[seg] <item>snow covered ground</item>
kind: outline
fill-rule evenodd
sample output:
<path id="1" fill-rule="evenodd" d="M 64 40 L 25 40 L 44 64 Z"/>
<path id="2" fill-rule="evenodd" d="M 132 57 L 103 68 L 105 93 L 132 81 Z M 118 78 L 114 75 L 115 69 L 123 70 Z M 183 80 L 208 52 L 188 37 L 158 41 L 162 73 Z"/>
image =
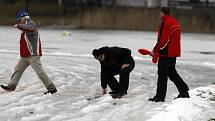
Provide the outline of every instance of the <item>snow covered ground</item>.
<path id="1" fill-rule="evenodd" d="M 45 89 L 41 82 L 31 68 L 28 68 L 23 75 L 15 92 L 3 93 L 0 89 L 0 121 L 215 121 L 215 84 L 215 78 L 214 74 L 215 70 L 215 35 L 205 34 L 189 34 L 187 33 L 182 35 L 182 57 L 177 60 L 177 70 L 190 87 L 190 99 L 173 99 L 178 93 L 173 83 L 169 81 L 166 102 L 161 103 L 147 102 L 148 98 L 154 96 L 156 88 L 157 70 L 157 66 L 151 63 L 150 57 L 139 55 L 137 51 L 140 48 L 152 49 L 156 41 L 156 32 L 116 31 L 106 31 L 76 30 L 68 31 L 71 35 L 65 34 L 64 30 L 45 30 L 40 30 L 44 55 L 42 58 L 42 64 L 49 77 L 53 80 L 58 89 L 57 94 L 51 95 L 43 95 Z M 103 47 L 101 46 L 118 46 L 132 48 L 132 54 L 136 62 L 136 66 L 130 77 L 130 86 L 127 95 L 121 99 L 113 99 L 108 95 L 89 101 L 85 99 L 96 96 L 101 92 L 100 83 L 100 67 L 98 62 L 90 55 L 93 48 Z M 0 84 L 7 84 L 15 66 L 19 58 L 19 31 L 9 27 L 0 27 Z"/>

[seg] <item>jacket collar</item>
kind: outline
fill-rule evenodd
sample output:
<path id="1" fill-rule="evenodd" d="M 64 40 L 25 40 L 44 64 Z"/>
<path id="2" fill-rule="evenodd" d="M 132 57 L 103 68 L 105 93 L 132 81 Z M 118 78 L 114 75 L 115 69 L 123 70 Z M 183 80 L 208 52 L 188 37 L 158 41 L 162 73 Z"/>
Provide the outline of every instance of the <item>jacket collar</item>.
<path id="1" fill-rule="evenodd" d="M 172 16 L 170 15 L 166 15 L 166 14 L 162 16 L 161 20 L 164 21 L 168 19 L 168 18 L 172 18 Z"/>

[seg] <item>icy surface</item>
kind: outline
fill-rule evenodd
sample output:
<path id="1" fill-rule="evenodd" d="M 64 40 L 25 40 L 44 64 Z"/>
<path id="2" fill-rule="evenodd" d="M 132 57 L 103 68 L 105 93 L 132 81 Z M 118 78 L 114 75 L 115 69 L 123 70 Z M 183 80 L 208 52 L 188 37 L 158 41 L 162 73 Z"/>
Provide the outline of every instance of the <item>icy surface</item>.
<path id="1" fill-rule="evenodd" d="M 190 88 L 191 99 L 173 99 L 178 93 L 174 84 L 169 81 L 166 102 L 162 103 L 147 102 L 148 98 L 154 96 L 156 88 L 157 70 L 157 66 L 151 63 L 151 58 L 148 56 L 140 56 L 137 51 L 140 48 L 152 49 L 156 41 L 156 32 L 112 31 L 59 30 L 46 30 L 42 29 L 40 31 L 44 55 L 41 60 L 44 68 L 48 75 L 54 82 L 58 90 L 57 94 L 51 95 L 43 95 L 45 89 L 41 82 L 33 71 L 31 67 L 26 70 L 23 75 L 15 92 L 6 93 L 0 88 L 0 95 L 1 99 L 0 106 L 0 121 L 209 121 L 213 121 L 215 117 L 215 86 L 211 83 L 215 83 L 214 71 L 215 69 L 215 35 L 205 34 L 182 34 L 182 57 L 177 59 L 177 69 L 182 78 L 186 81 Z M 113 99 L 108 95 L 89 101 L 85 99 L 96 96 L 101 92 L 100 81 L 100 67 L 98 62 L 90 55 L 93 48 L 103 47 L 101 46 L 118 46 L 131 48 L 133 57 L 135 58 L 136 66 L 130 77 L 130 84 L 128 94 L 121 99 Z M 0 27 L 0 82 L 2 84 L 7 84 L 15 66 L 19 58 L 19 31 L 9 27 Z M 69 31 L 70 35 L 66 35 L 61 33 L 65 31 Z"/>

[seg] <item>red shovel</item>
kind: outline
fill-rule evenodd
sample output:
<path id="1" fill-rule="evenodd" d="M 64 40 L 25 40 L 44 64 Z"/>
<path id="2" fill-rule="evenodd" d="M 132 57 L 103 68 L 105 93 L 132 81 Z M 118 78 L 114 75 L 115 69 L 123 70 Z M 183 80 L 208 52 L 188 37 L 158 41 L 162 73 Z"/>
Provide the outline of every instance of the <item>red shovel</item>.
<path id="1" fill-rule="evenodd" d="M 138 52 L 143 55 L 147 55 L 151 53 L 149 50 L 145 49 L 141 48 L 143 49 L 138 49 Z M 158 59 L 158 54 L 154 54 L 154 56 L 152 57 L 152 61 L 155 65 L 157 63 Z"/>
<path id="2" fill-rule="evenodd" d="M 146 49 L 139 49 L 138 52 L 143 55 L 147 55 L 150 54 L 150 51 Z"/>

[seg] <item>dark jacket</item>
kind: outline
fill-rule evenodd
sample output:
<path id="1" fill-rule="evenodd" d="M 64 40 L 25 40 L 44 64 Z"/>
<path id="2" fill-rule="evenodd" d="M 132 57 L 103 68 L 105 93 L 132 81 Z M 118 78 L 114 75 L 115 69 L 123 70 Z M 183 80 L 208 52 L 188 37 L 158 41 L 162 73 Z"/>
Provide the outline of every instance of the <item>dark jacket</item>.
<path id="1" fill-rule="evenodd" d="M 170 15 L 165 15 L 161 18 L 161 22 L 160 24 L 158 34 L 158 38 L 157 43 L 153 50 L 154 53 L 159 53 L 160 56 L 171 57 L 179 57 L 181 53 L 181 47 L 180 43 L 181 35 L 181 28 L 179 23 Z"/>
<path id="2" fill-rule="evenodd" d="M 107 84 L 106 81 L 107 81 L 109 76 L 111 75 L 113 76 L 119 74 L 120 71 L 123 64 L 129 64 L 134 65 L 135 62 L 134 61 L 131 55 L 131 50 L 127 49 L 128 48 L 112 47 L 103 47 L 98 50 L 102 50 L 105 55 L 105 61 L 101 62 L 100 61 L 101 67 L 101 86 L 104 88 L 106 88 Z"/>

